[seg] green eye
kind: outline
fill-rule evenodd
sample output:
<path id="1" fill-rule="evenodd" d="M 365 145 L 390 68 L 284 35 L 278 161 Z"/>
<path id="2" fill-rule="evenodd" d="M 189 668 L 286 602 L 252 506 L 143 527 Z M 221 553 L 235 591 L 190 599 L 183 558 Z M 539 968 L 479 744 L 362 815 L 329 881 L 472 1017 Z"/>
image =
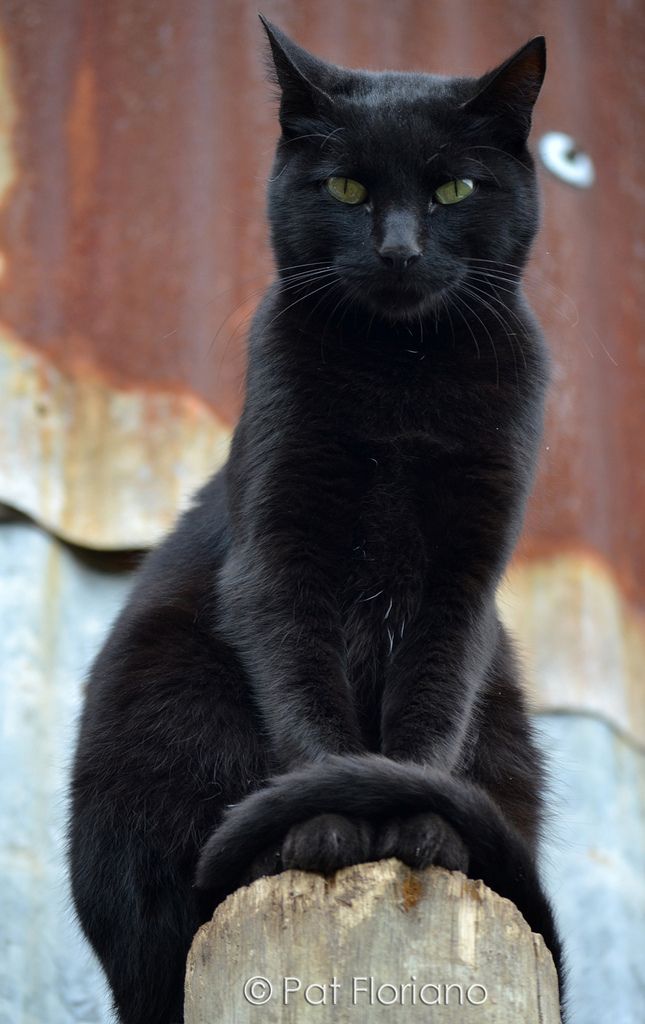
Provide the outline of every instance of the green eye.
<path id="1" fill-rule="evenodd" d="M 443 205 L 448 205 L 457 203 L 468 197 L 474 191 L 474 182 L 470 179 L 455 179 L 440 186 L 434 193 L 434 199 L 439 203 Z"/>
<path id="2" fill-rule="evenodd" d="M 329 177 L 325 183 L 328 191 L 334 198 L 341 202 L 352 205 L 357 205 L 364 202 L 367 197 L 367 190 L 363 185 L 352 179 L 345 177 Z"/>

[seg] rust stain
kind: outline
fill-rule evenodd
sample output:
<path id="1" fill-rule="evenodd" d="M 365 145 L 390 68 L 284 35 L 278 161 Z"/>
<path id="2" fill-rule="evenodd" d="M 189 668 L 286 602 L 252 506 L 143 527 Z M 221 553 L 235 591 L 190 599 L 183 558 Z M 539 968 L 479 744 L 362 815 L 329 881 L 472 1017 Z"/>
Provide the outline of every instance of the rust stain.
<path id="1" fill-rule="evenodd" d="M 405 912 L 412 910 L 419 902 L 423 895 L 423 886 L 418 874 L 410 873 L 403 879 L 402 886 L 402 907 Z"/>
<path id="2" fill-rule="evenodd" d="M 535 703 L 539 709 L 581 711 L 600 716 L 641 744 L 645 744 L 645 693 L 642 682 L 645 659 L 645 614 L 626 599 L 615 567 L 590 548 L 563 549 L 558 555 L 514 562 L 500 594 L 499 603 L 501 614 L 517 638 Z"/>
<path id="3" fill-rule="evenodd" d="M 5 502 L 21 510 L 64 539 L 99 549 L 145 548 L 156 541 L 171 526 L 179 510 L 186 505 L 196 488 L 226 460 L 230 435 L 228 427 L 196 396 L 163 391 L 137 392 L 110 388 L 101 378 L 89 372 L 78 378 L 62 373 L 59 368 L 20 343 L 0 322 L 0 390 L 11 407 L 12 417 L 0 417 L 0 493 Z"/>
<path id="4" fill-rule="evenodd" d="M 121 0 L 111 5 L 56 6 L 7 4 L 0 15 L 8 41 L 8 74 L 2 92 L 13 94 L 18 114 L 7 134 L 18 170 L 0 226 L 0 246 L 10 253 L 10 271 L 0 292 L 0 312 L 5 323 L 23 342 L 47 354 L 63 372 L 80 375 L 93 369 L 117 388 L 189 391 L 208 402 L 222 421 L 231 424 L 239 413 L 244 362 L 244 324 L 266 281 L 268 267 L 262 181 L 269 166 L 275 126 L 269 102 L 262 123 L 241 114 L 263 81 L 259 62 L 257 82 L 245 76 L 240 89 L 241 46 L 259 48 L 260 36 L 245 41 L 246 5 L 234 5 L 223 19 L 210 4 L 198 3 L 189 15 L 170 3 L 137 7 Z"/>
<path id="5" fill-rule="evenodd" d="M 71 167 L 71 192 L 74 217 L 90 215 L 92 202 L 95 195 L 95 183 L 99 168 L 100 153 L 97 135 L 96 88 L 96 70 L 87 62 L 79 68 L 74 85 L 74 89 L 67 126 L 70 152 L 76 155 Z"/>
<path id="6" fill-rule="evenodd" d="M 18 114 L 9 78 L 9 58 L 7 44 L 3 34 L 0 30 L 0 207 L 5 203 L 10 190 L 17 176 L 17 169 L 11 141 Z M 6 255 L 2 253 L 2 274 L 4 274 L 6 263 Z"/>

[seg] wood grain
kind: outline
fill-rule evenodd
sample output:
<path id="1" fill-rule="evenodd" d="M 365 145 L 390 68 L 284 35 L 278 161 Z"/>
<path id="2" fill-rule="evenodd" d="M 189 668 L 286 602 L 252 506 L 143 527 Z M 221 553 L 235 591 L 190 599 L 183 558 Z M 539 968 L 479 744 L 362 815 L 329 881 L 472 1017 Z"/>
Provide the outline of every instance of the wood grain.
<path id="1" fill-rule="evenodd" d="M 541 937 L 533 934 L 515 906 L 478 882 L 437 867 L 414 872 L 394 859 L 346 868 L 329 879 L 306 872 L 285 872 L 234 892 L 197 933 L 187 962 L 185 1024 L 366 1024 L 373 1021 L 476 1022 L 486 1024 L 560 1024 L 557 977 L 551 957 Z"/>

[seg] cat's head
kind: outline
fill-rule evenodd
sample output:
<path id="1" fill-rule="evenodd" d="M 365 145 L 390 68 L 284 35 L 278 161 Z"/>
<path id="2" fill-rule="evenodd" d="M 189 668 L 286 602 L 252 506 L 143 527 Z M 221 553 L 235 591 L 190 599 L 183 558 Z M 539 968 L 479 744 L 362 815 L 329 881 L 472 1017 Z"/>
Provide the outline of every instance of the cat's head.
<path id="1" fill-rule="evenodd" d="M 545 45 L 542 36 L 532 40 L 500 66 L 478 78 L 451 78 L 419 73 L 351 71 L 317 59 L 264 19 L 280 94 L 281 135 L 269 184 L 269 213 L 274 251 L 283 277 L 312 272 L 306 286 L 335 301 L 346 296 L 391 319 L 410 319 L 431 309 L 475 268 L 522 266 L 538 225 L 538 204 L 533 163 L 526 147 L 532 112 L 545 73 Z"/>

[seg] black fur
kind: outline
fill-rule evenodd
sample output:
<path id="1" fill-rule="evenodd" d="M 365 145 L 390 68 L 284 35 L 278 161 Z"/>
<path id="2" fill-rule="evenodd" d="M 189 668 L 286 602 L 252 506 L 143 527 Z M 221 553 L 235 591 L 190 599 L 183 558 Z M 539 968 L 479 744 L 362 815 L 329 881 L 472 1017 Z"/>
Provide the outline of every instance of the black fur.
<path id="1" fill-rule="evenodd" d="M 281 134 L 269 188 L 269 213 L 278 274 L 255 316 L 250 338 L 246 399 L 227 467 L 204 487 L 171 536 L 147 559 L 131 598 L 92 668 L 73 775 L 70 842 L 73 895 L 81 922 L 107 973 L 122 1024 L 164 1024 L 181 1020 L 184 963 L 193 934 L 218 901 L 243 881 L 290 866 L 330 872 L 345 864 L 392 855 L 420 868 L 432 862 L 466 870 L 513 900 L 562 965 L 558 938 L 534 865 L 542 812 L 543 769 L 524 706 L 512 647 L 496 613 L 495 593 L 520 531 L 541 435 L 548 356 L 518 282 L 539 220 L 535 176 L 526 143 L 532 108 L 544 74 L 544 42 L 536 39 L 483 79 L 445 79 L 419 74 L 345 71 L 311 57 L 267 23 L 281 95 Z M 351 207 L 332 197 L 323 182 L 331 175 L 355 178 L 368 189 L 368 201 Z M 474 180 L 474 192 L 459 204 L 443 206 L 432 200 L 437 187 L 458 177 Z"/>

